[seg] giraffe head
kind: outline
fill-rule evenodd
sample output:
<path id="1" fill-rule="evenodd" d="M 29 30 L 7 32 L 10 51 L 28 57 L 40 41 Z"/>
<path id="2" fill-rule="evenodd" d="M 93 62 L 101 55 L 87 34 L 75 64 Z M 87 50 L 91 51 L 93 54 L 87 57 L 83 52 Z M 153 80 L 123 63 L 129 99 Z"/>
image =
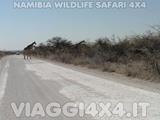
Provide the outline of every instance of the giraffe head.
<path id="1" fill-rule="evenodd" d="M 36 44 L 35 40 L 32 44 L 35 45 L 36 45 Z"/>

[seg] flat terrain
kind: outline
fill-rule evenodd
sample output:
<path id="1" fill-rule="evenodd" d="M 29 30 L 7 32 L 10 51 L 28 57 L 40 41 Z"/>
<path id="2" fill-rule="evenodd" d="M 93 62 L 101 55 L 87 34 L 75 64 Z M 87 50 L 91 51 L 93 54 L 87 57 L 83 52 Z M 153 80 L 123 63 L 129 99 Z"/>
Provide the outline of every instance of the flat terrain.
<path id="1" fill-rule="evenodd" d="M 155 84 L 148 82 L 142 82 L 138 83 L 138 80 L 132 81 L 125 77 L 123 82 L 123 77 L 119 76 L 114 77 L 110 74 L 103 75 L 98 72 L 85 70 L 87 69 L 76 68 L 72 66 L 60 64 L 55 62 L 54 63 L 36 59 L 24 61 L 22 56 L 10 56 L 2 59 L 0 65 L 0 120 L 71 120 L 90 120 L 94 119 L 99 120 L 131 120 L 160 120 L 160 88 L 159 83 Z M 42 104 L 44 108 L 50 103 L 56 102 L 62 105 L 66 103 L 71 101 L 75 103 L 75 106 L 78 106 L 81 101 L 87 105 L 93 102 L 97 103 L 97 104 L 101 102 L 106 103 L 110 102 L 113 106 L 120 102 L 124 104 L 125 114 L 121 118 L 115 115 L 99 117 L 98 115 L 94 117 L 88 114 L 83 117 L 80 117 L 77 115 L 73 117 L 67 117 L 63 114 L 61 114 L 57 117 L 52 117 L 45 114 L 45 116 L 37 115 L 33 117 L 27 117 L 24 109 L 21 114 L 18 118 L 14 113 L 12 106 L 11 108 L 11 103 L 15 103 L 18 107 L 22 103 L 31 103 L 31 113 L 36 103 Z M 141 109 L 138 109 L 138 117 L 132 117 L 132 109 L 131 105 L 134 103 L 149 103 L 150 105 L 147 110 L 147 117 L 142 117 L 141 113 Z M 131 112 L 131 115 L 127 114 Z"/>

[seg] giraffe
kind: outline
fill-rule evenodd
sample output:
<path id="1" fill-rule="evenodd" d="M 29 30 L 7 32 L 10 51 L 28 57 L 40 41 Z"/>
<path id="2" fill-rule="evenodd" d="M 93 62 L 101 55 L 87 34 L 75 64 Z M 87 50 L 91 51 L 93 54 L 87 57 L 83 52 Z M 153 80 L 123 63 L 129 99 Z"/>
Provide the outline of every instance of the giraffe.
<path id="1" fill-rule="evenodd" d="M 24 59 L 26 59 L 26 56 L 28 60 L 30 58 L 31 60 L 31 57 L 32 51 L 34 47 L 36 44 L 35 40 L 34 42 L 30 44 L 26 47 L 25 47 L 23 51 Z"/>
<path id="2" fill-rule="evenodd" d="M 84 41 L 85 40 L 81 41 L 78 43 L 74 45 L 74 55 L 77 56 L 81 54 L 82 46 L 85 45 L 86 42 Z"/>

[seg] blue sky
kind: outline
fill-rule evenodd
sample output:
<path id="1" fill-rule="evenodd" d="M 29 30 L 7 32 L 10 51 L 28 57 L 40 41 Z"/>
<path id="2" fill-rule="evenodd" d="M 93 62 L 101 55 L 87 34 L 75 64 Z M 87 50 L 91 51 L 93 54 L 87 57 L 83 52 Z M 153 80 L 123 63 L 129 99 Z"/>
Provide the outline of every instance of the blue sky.
<path id="1" fill-rule="evenodd" d="M 87 40 L 92 41 L 100 37 L 106 37 L 106 36 L 110 37 L 114 34 L 122 37 L 126 35 L 131 35 L 146 32 L 144 31 L 148 30 L 150 25 L 155 25 L 160 24 L 160 13 L 159 15 L 160 7 L 160 1 L 158 0 L 150 1 L 152 0 L 145 0 L 147 4 L 147 8 L 143 9 L 48 9 L 50 10 L 42 9 L 24 9 L 26 10 L 18 9 L 13 9 L 13 0 L 3 0 L 3 3 L 1 0 L 0 9 L 0 49 L 3 50 L 3 49 L 8 50 L 22 49 L 28 44 L 33 41 L 37 41 L 38 43 L 46 41 L 46 40 L 55 36 L 60 36 L 68 39 L 74 41 L 79 41 L 84 39 Z"/>

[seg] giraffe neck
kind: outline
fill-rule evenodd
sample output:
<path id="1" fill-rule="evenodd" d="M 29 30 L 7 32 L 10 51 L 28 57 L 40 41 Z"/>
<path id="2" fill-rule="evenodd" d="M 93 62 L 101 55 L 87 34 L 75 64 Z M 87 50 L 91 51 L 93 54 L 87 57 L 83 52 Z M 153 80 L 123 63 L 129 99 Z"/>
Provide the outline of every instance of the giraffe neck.
<path id="1" fill-rule="evenodd" d="M 31 50 L 33 47 L 35 43 L 34 41 L 33 43 L 27 46 L 24 50 Z"/>

